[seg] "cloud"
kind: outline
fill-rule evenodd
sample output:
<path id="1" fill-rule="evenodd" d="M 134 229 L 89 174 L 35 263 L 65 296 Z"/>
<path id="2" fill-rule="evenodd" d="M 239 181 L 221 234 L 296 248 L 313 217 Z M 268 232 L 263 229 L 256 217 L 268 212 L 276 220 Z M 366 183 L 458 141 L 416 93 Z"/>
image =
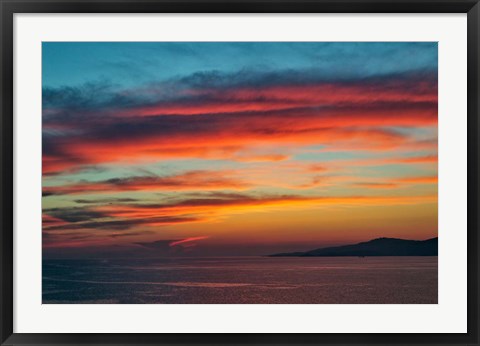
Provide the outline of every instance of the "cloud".
<path id="1" fill-rule="evenodd" d="M 399 183 L 410 184 L 437 184 L 438 182 L 438 176 L 410 176 L 412 177 L 408 177 L 400 178 L 397 180 Z"/>
<path id="2" fill-rule="evenodd" d="M 131 191 L 137 191 L 190 190 L 203 190 L 230 189 L 239 190 L 248 188 L 250 185 L 244 181 L 235 177 L 235 172 L 231 171 L 215 171 L 197 170 L 195 171 L 190 171 L 175 175 L 165 176 L 137 176 L 125 178 L 114 178 L 102 181 L 94 182 L 82 182 L 75 184 L 46 187 L 43 190 L 43 196 L 46 197 L 56 195 L 97 193 L 103 193 Z M 83 200 L 76 200 L 82 203 L 90 203 Z"/>
<path id="3" fill-rule="evenodd" d="M 289 155 L 276 154 L 272 154 L 258 155 L 246 154 L 248 155 L 239 156 L 235 156 L 233 159 L 240 162 L 274 162 L 283 161 L 289 159 Z"/>
<path id="4" fill-rule="evenodd" d="M 425 156 L 408 157 L 404 158 L 398 158 L 397 161 L 403 163 L 437 163 L 438 161 L 438 156 L 436 155 L 429 155 Z"/>
<path id="5" fill-rule="evenodd" d="M 409 185 L 422 184 L 438 184 L 438 176 L 411 176 L 409 177 L 398 178 L 384 179 L 379 179 L 374 182 L 358 182 L 353 184 L 356 186 L 365 188 L 384 189 L 388 189 L 402 187 Z"/>
<path id="6" fill-rule="evenodd" d="M 75 200 L 74 202 L 78 204 L 95 204 L 116 203 L 120 203 L 137 202 L 138 200 L 139 199 L 129 198 L 105 198 L 101 199 L 93 199 L 95 200 L 79 199 Z"/>
<path id="7" fill-rule="evenodd" d="M 65 86 L 57 88 L 45 87 L 42 90 L 42 107 L 47 110 L 50 110 L 47 114 L 47 118 L 59 114 L 52 110 L 67 109 L 72 111 L 77 110 L 96 110 L 100 108 L 119 107 L 126 107 L 137 104 L 146 100 L 140 97 L 140 95 L 129 96 L 129 94 L 121 91 L 113 85 L 105 81 L 98 82 L 90 82 L 80 86 L 75 87 L 69 86 Z"/>
<path id="8" fill-rule="evenodd" d="M 145 242 L 136 242 L 135 244 L 141 246 L 145 248 L 159 250 L 169 250 L 170 246 L 170 244 L 177 240 L 155 240 L 157 241 Z"/>
<path id="9" fill-rule="evenodd" d="M 415 143 L 407 134 L 396 131 L 393 127 L 437 126 L 437 86 L 436 75 L 427 73 L 383 76 L 353 80 L 330 80 L 302 71 L 281 71 L 273 73 L 198 74 L 134 90 L 118 90 L 112 87 L 89 85 L 80 88 L 48 89 L 44 95 L 43 173 L 50 174 L 106 163 L 125 162 L 180 158 L 206 158 L 239 160 L 248 162 L 285 160 L 289 156 L 282 153 L 254 154 L 250 147 L 323 145 L 330 148 L 347 148 L 351 150 L 387 150 Z"/>
<path id="10" fill-rule="evenodd" d="M 134 232 L 126 232 L 109 234 L 109 237 L 114 238 L 135 237 L 137 237 L 143 235 L 149 234 L 153 234 L 155 232 L 151 231 L 136 231 Z"/>
<path id="11" fill-rule="evenodd" d="M 179 213 L 153 213 L 134 218 L 125 218 L 110 212 L 101 209 L 111 206 L 119 207 L 123 205 L 122 203 L 114 205 L 110 203 L 103 205 L 93 205 L 86 207 L 47 208 L 43 210 L 43 229 L 48 231 L 67 230 L 95 229 L 100 230 L 126 230 L 141 226 L 147 226 L 151 227 L 189 222 L 197 222 L 202 220 L 201 216 L 189 215 L 182 215 Z M 125 205 L 128 208 L 135 204 Z"/>
<path id="12" fill-rule="evenodd" d="M 363 195 L 351 196 L 313 196 L 291 195 L 272 195 L 254 196 L 246 194 L 234 197 L 213 197 L 209 194 L 203 197 L 185 199 L 166 203 L 159 203 L 106 206 L 98 207 L 101 211 L 115 217 L 131 219 L 151 217 L 155 215 L 197 215 L 203 221 L 209 221 L 219 216 L 240 213 L 263 211 L 268 209 L 289 210 L 299 207 L 304 208 L 315 208 L 336 205 L 350 206 L 359 205 L 365 206 L 370 205 L 397 205 L 431 203 L 436 202 L 437 195 L 413 196 L 367 196 Z"/>
<path id="13" fill-rule="evenodd" d="M 300 188 L 312 188 L 320 186 L 326 182 L 327 181 L 331 180 L 331 177 L 325 176 L 314 176 L 309 183 L 302 184 L 297 187 Z"/>
<path id="14" fill-rule="evenodd" d="M 205 104 L 225 104 L 224 100 L 235 101 L 258 101 L 266 103 L 270 100 L 278 101 L 283 99 L 287 102 L 296 99 L 328 102 L 342 100 L 352 101 L 378 99 L 387 100 L 434 100 L 438 77 L 434 71 L 419 70 L 410 72 L 386 74 L 369 77 L 358 77 L 344 78 L 337 76 L 327 78 L 324 72 L 309 69 L 265 71 L 253 69 L 243 69 L 229 74 L 218 71 L 204 71 L 178 78 L 146 85 L 133 89 L 121 89 L 117 86 L 104 81 L 87 83 L 76 87 L 67 86 L 55 88 L 43 87 L 43 109 L 47 111 L 46 116 L 53 118 L 65 109 L 72 111 L 81 110 L 85 115 L 90 110 L 96 111 L 100 109 L 136 109 L 141 106 L 160 107 L 168 111 L 170 106 L 175 106 L 180 104 L 198 106 Z M 219 91 L 226 97 L 219 97 Z M 70 111 L 70 117 L 75 115 Z"/>
<path id="15" fill-rule="evenodd" d="M 209 238 L 209 236 L 198 236 L 194 237 L 191 237 L 180 240 L 170 242 L 169 245 L 170 247 L 179 246 L 177 245 L 182 245 L 182 246 L 188 243 L 189 244 L 193 242 L 198 242 L 196 241 L 204 240 Z"/>
<path id="16" fill-rule="evenodd" d="M 336 159 L 327 161 L 323 163 L 317 163 L 312 165 L 307 167 L 305 171 L 312 171 L 312 166 L 315 167 L 317 164 L 320 168 L 323 165 L 328 165 L 328 170 L 337 169 L 340 167 L 371 167 L 389 165 L 435 165 L 438 163 L 438 159 L 437 155 L 426 155 L 424 156 L 405 157 L 399 156 L 393 156 L 377 158 L 370 158 Z"/>
<path id="17" fill-rule="evenodd" d="M 92 238 L 92 235 L 84 232 L 74 232 L 66 234 L 61 234 L 50 232 L 43 231 L 42 234 L 42 245 L 44 248 L 55 247 L 60 245 L 69 244 L 74 244 L 79 245 Z"/>
<path id="18" fill-rule="evenodd" d="M 380 182 L 361 182 L 353 184 L 355 185 L 355 186 L 364 188 L 383 189 L 396 188 L 399 186 L 395 183 L 387 182 L 384 183 Z"/>
<path id="19" fill-rule="evenodd" d="M 308 171 L 316 173 L 324 172 L 328 171 L 324 164 L 312 164 L 308 166 Z"/>
<path id="20" fill-rule="evenodd" d="M 57 236 L 49 240 L 48 244 L 53 247 L 57 245 L 73 246 L 85 244 L 84 239 L 71 239 L 71 232 L 84 232 L 92 236 L 91 241 L 100 244 L 108 242 L 107 238 L 135 237 L 149 231 L 158 231 L 158 227 L 170 225 L 204 222 L 210 222 L 236 214 L 263 212 L 267 210 L 293 210 L 297 208 L 316 208 L 336 206 L 361 206 L 410 205 L 430 203 L 437 203 L 437 195 L 409 196 L 381 195 L 377 196 L 319 196 L 231 194 L 220 192 L 211 192 L 203 194 L 197 193 L 195 198 L 187 197 L 178 200 L 161 203 L 128 203 L 93 205 L 86 207 L 45 209 L 43 216 L 43 231 Z M 207 239 L 208 235 L 180 239 L 174 239 L 167 242 L 153 243 L 136 243 L 146 247 L 165 246 L 173 247 L 180 245 L 187 247 L 199 240 Z"/>
<path id="21" fill-rule="evenodd" d="M 82 222 L 74 222 L 67 224 L 58 225 L 43 227 L 47 230 L 75 230 L 84 229 L 107 230 L 113 230 L 117 231 L 122 230 L 128 230 L 140 226 L 150 226 L 148 227 L 185 223 L 197 222 L 202 220 L 201 218 L 192 216 L 152 216 L 148 217 L 140 218 L 105 220 Z"/>
<path id="22" fill-rule="evenodd" d="M 204 240 L 210 238 L 207 236 L 194 236 L 196 237 L 183 238 L 185 239 L 168 240 L 162 239 L 149 242 L 135 242 L 134 244 L 138 245 L 145 249 L 154 251 L 158 254 L 169 255 L 177 253 L 183 253 L 189 250 L 197 245 L 198 241 Z"/>
<path id="23" fill-rule="evenodd" d="M 44 213 L 54 218 L 62 220 L 68 222 L 74 222 L 72 223 L 83 221 L 87 221 L 93 219 L 101 218 L 107 216 L 103 213 L 92 209 L 82 208 L 77 208 L 56 208 L 44 209 Z"/>

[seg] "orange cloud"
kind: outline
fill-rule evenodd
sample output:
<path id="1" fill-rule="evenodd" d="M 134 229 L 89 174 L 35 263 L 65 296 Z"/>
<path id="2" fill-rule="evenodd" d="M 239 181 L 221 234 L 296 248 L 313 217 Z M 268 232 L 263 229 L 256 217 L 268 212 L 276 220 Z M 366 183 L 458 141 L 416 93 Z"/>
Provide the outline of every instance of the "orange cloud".
<path id="1" fill-rule="evenodd" d="M 429 155 L 427 156 L 410 157 L 404 158 L 400 158 L 396 159 L 396 161 L 404 163 L 437 163 L 438 161 L 438 156 L 436 155 Z"/>
<path id="2" fill-rule="evenodd" d="M 111 216 L 125 218 L 141 218 L 150 217 L 153 215 L 201 215 L 207 219 L 224 214 L 257 211 L 262 212 L 265 208 L 282 209 L 288 209 L 298 207 L 307 207 L 311 208 L 328 206 L 383 205 L 411 205 L 427 203 L 432 203 L 437 201 L 437 195 L 415 196 L 348 196 L 336 197 L 282 196 L 275 197 L 273 196 L 256 198 L 247 195 L 235 198 L 203 198 L 183 200 L 175 203 L 167 204 L 149 204 L 106 206 L 98 207 L 98 210 Z"/>
<path id="3" fill-rule="evenodd" d="M 377 158 L 355 159 L 340 159 L 330 160 L 323 163 L 318 163 L 313 165 L 328 165 L 330 170 L 330 167 L 342 166 L 379 166 L 388 165 L 419 164 L 434 164 L 438 162 L 438 158 L 437 155 L 425 155 L 427 156 L 405 157 L 395 157 Z M 310 171 L 312 166 L 308 166 L 306 169 Z"/>
<path id="4" fill-rule="evenodd" d="M 353 185 L 360 187 L 368 188 L 381 189 L 397 188 L 399 186 L 398 185 L 394 183 L 390 183 L 386 182 L 387 183 L 373 182 L 359 182 L 361 183 L 356 183 Z"/>
<path id="5" fill-rule="evenodd" d="M 407 196 L 311 196 L 287 195 L 254 197 L 246 194 L 229 194 L 212 192 L 208 194 L 199 194 L 197 198 L 188 198 L 166 203 L 142 204 L 115 204 L 95 205 L 91 207 L 44 210 L 44 220 L 62 220 L 57 223 L 44 223 L 43 232 L 58 232 L 55 237 L 44 242 L 45 247 L 66 246 L 80 246 L 90 239 L 84 240 L 82 236 L 70 235 L 64 232 L 85 232 L 93 237 L 93 241 L 99 244 L 112 241 L 104 238 L 113 232 L 132 230 L 136 232 L 143 232 L 150 229 L 157 231 L 158 227 L 194 223 L 216 222 L 235 214 L 262 213 L 269 210 L 301 210 L 328 207 L 383 206 L 393 206 L 437 203 L 437 195 Z M 172 240 L 169 244 L 170 248 L 179 245 L 186 247 L 209 236 L 197 236 L 178 240 Z"/>
<path id="6" fill-rule="evenodd" d="M 415 177 L 410 177 L 389 179 L 382 181 L 383 180 L 372 182 L 362 182 L 353 184 L 356 186 L 370 188 L 388 189 L 392 188 L 396 188 L 407 185 L 416 184 L 438 184 L 438 176 L 417 176 L 419 177 L 413 176 Z"/>
<path id="7" fill-rule="evenodd" d="M 288 155 L 276 154 L 271 154 L 269 155 L 250 155 L 238 156 L 234 157 L 234 160 L 241 162 L 276 162 L 286 160 L 290 157 Z"/>
<path id="8" fill-rule="evenodd" d="M 438 182 L 438 177 L 436 176 L 423 176 L 419 177 L 409 177 L 401 178 L 397 180 L 399 183 L 414 184 L 437 184 Z"/>

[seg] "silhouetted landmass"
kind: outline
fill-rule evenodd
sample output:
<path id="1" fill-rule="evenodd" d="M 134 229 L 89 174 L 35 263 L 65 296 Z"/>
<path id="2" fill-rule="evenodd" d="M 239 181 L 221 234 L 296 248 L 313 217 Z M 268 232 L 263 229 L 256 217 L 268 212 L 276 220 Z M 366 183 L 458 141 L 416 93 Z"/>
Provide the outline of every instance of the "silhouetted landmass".
<path id="1" fill-rule="evenodd" d="M 320 257 L 355 256 L 438 256 L 438 238 L 434 238 L 422 241 L 414 240 L 409 240 L 390 238 L 380 238 L 356 244 L 342 246 L 322 248 L 304 252 L 281 253 L 270 255 L 270 257 Z"/>

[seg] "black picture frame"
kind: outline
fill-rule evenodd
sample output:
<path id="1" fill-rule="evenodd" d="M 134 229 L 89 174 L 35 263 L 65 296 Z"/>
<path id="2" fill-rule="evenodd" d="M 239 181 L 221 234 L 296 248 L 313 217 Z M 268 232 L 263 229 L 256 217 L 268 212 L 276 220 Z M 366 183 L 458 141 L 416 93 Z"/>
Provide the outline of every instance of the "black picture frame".
<path id="1" fill-rule="evenodd" d="M 115 0 L 28 0 L 24 1 L 0 0 L 1 22 L 1 76 L 0 80 L 1 128 L 0 188 L 1 194 L 0 210 L 1 230 L 0 234 L 1 248 L 1 306 L 0 345 L 193 345 L 202 344 L 225 345 L 259 345 L 263 344 L 288 345 L 316 344 L 323 345 L 384 345 L 391 344 L 414 345 L 479 345 L 479 259 L 478 252 L 480 248 L 478 233 L 479 159 L 479 140 L 480 56 L 479 26 L 480 6 L 478 0 L 283 0 L 197 0 Z M 313 334 L 141 334 L 52 334 L 25 334 L 13 332 L 13 264 L 13 233 L 14 229 L 13 210 L 14 151 L 13 142 L 13 37 L 14 33 L 13 18 L 15 13 L 467 13 L 468 69 L 468 246 L 468 332 L 464 334 L 413 334 L 409 333 L 399 334 Z"/>

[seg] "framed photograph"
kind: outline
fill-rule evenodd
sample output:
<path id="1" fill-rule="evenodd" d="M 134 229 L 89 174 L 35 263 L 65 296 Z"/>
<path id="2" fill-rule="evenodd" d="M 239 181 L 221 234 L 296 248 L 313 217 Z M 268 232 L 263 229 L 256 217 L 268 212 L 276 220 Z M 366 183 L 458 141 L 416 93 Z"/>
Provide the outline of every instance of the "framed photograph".
<path id="1" fill-rule="evenodd" d="M 479 25 L 480 6 L 476 0 L 414 1 L 171 1 L 7 1 L 1 1 L 1 221 L 1 345 L 247 345 L 251 344 L 334 345 L 479 345 L 478 271 Z"/>

